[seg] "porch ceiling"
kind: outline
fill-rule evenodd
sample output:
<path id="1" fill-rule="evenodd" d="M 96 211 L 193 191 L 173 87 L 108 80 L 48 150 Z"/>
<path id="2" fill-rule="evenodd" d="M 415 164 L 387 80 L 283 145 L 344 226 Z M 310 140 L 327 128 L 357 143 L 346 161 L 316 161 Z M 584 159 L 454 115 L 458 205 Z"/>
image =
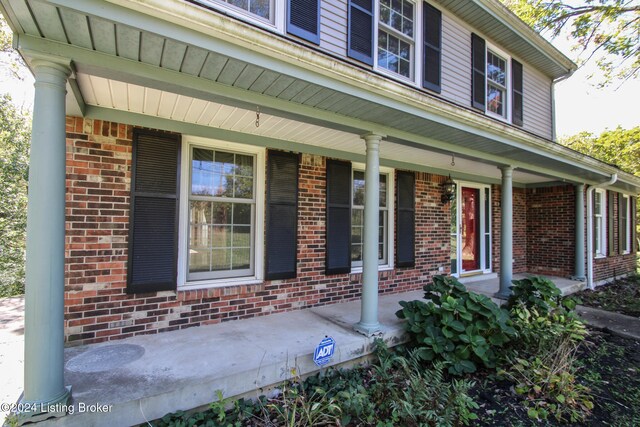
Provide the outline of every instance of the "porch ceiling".
<path id="1" fill-rule="evenodd" d="M 475 159 L 490 166 L 510 164 L 523 171 L 573 182 L 599 183 L 606 180 L 616 169 L 505 124 L 457 106 L 317 53 L 310 55 L 308 50 L 286 40 L 271 36 L 266 32 L 214 13 L 209 13 L 206 27 L 188 28 L 172 22 L 181 20 L 181 15 L 168 15 L 162 19 L 134 11 L 118 5 L 90 0 L 79 2 L 63 0 L 0 0 L 5 13 L 17 36 L 17 46 L 28 62 L 32 56 L 46 54 L 68 59 L 73 65 L 79 82 L 86 76 L 130 85 L 171 94 L 184 103 L 190 98 L 196 106 L 208 102 L 236 109 L 236 115 L 244 115 L 260 106 L 263 114 L 325 129 L 316 131 L 326 140 L 331 139 L 331 132 L 343 132 L 353 136 L 373 131 L 387 135 L 389 141 L 397 145 L 430 150 L 421 157 L 429 158 L 432 152 L 457 154 L 459 158 Z M 97 100 L 72 80 L 71 88 L 80 112 L 86 115 L 99 114 Z M 640 181 L 627 174 L 620 173 L 619 190 L 640 192 Z M 289 137 L 306 136 L 304 126 L 298 125 Z M 193 4 L 181 3 L 185 16 L 192 12 Z M 348 151 L 347 141 L 332 139 L 344 151 Z"/>
<path id="2" fill-rule="evenodd" d="M 77 83 L 86 105 L 116 110 L 215 128 L 289 142 L 293 150 L 301 145 L 318 147 L 329 152 L 357 154 L 364 159 L 365 145 L 359 134 L 347 132 L 263 113 L 260 114 L 260 127 L 255 126 L 256 111 L 231 106 L 160 90 L 81 73 L 76 73 Z M 390 165 L 396 165 L 400 162 L 409 165 L 419 165 L 435 172 L 450 171 L 454 177 L 472 179 L 489 179 L 496 182 L 500 181 L 500 171 L 494 165 L 460 157 L 455 158 L 455 167 L 450 166 L 452 159 L 450 154 L 385 141 L 380 148 L 382 162 L 391 161 Z M 516 170 L 514 174 L 514 182 L 521 184 L 530 184 L 554 181 L 552 178 Z"/>

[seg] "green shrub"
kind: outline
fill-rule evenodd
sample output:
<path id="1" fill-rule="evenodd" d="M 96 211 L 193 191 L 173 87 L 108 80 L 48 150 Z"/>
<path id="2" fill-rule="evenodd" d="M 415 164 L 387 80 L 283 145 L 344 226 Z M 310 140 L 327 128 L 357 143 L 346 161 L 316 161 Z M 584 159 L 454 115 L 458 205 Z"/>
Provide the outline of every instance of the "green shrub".
<path id="1" fill-rule="evenodd" d="M 494 368 L 499 357 L 498 352 L 515 334 L 507 311 L 498 307 L 490 298 L 469 291 L 453 277 L 435 276 L 432 284 L 424 286 L 426 302 L 421 301 L 399 302 L 403 308 L 396 313 L 399 318 L 407 320 L 405 326 L 417 350 L 417 357 L 427 361 L 441 361 L 451 374 L 458 375 L 475 371 L 478 363 L 490 368 Z"/>
<path id="2" fill-rule="evenodd" d="M 533 276 L 518 280 L 513 280 L 511 289 L 512 293 L 507 303 L 509 309 L 519 304 L 523 304 L 529 309 L 535 307 L 540 315 L 546 315 L 548 312 L 560 307 L 570 310 L 574 310 L 577 300 L 571 297 L 563 298 L 560 289 L 550 280 L 544 277 L 538 276 Z"/>
<path id="3" fill-rule="evenodd" d="M 518 338 L 513 347 L 517 356 L 507 358 L 507 362 L 503 368 L 498 371 L 499 375 L 515 382 L 515 392 L 525 397 L 523 403 L 528 409 L 528 415 L 534 419 L 546 419 L 552 416 L 558 421 L 580 422 L 584 420 L 594 406 L 588 388 L 578 383 L 576 379 L 577 366 L 576 361 L 576 353 L 579 345 L 588 334 L 583 322 L 574 313 L 575 301 L 571 299 L 562 299 L 560 290 L 548 278 L 532 277 L 514 282 L 513 295 L 509 301 L 510 313 Z"/>

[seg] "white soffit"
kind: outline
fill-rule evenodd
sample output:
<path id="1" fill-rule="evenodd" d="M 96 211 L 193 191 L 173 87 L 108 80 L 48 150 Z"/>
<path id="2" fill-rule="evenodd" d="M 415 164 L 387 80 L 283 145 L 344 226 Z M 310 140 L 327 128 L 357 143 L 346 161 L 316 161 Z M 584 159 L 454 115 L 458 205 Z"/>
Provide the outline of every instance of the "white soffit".
<path id="1" fill-rule="evenodd" d="M 249 134 L 358 154 L 365 155 L 365 144 L 359 135 L 261 113 L 259 127 L 255 126 L 256 112 L 248 110 L 164 91 L 81 73 L 76 76 L 78 85 L 86 104 L 113 109 Z M 468 174 L 471 170 L 474 175 L 500 179 L 500 172 L 496 166 L 460 157 L 455 157 L 455 166 L 451 166 L 451 155 L 449 155 L 385 141 L 381 145 L 381 158 L 411 164 L 418 164 L 424 166 Z M 550 178 L 516 170 L 514 174 L 514 181 L 526 184 L 553 181 Z"/>

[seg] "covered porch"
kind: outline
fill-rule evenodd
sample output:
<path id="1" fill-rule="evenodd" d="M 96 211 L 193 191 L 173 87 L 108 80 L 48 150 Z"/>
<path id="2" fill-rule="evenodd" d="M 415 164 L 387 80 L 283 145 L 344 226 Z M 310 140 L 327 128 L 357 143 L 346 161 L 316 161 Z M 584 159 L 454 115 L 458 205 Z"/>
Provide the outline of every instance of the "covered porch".
<path id="1" fill-rule="evenodd" d="M 498 290 L 504 297 L 513 275 L 513 188 L 575 184 L 582 194 L 583 185 L 608 181 L 614 170 L 584 156 L 560 148 L 542 138 L 343 63 L 325 55 L 312 55 L 303 47 L 215 14 L 206 19 L 183 13 L 185 5 L 168 2 L 140 2 L 133 11 L 124 4 L 68 1 L 8 0 L 2 2 L 13 25 L 17 47 L 33 70 L 36 80 L 29 204 L 27 259 L 25 392 L 23 402 L 51 405 L 67 402 L 72 385 L 74 400 L 115 405 L 111 417 L 135 413 L 135 419 L 100 418 L 106 424 L 129 424 L 159 417 L 167 411 L 206 404 L 217 387 L 232 396 L 281 381 L 297 358 L 304 359 L 299 370 L 306 374 L 314 369 L 306 356 L 324 335 L 333 335 L 345 351 L 336 356 L 335 364 L 366 356 L 373 334 L 380 332 L 393 343 L 402 340 L 400 328 L 393 315 L 403 294 L 378 298 L 378 169 L 382 167 L 451 177 L 460 181 L 500 186 L 500 239 L 485 246 L 500 247 L 500 280 L 492 279 L 491 296 Z M 361 295 L 363 303 L 353 302 L 155 335 L 134 337 L 116 343 L 132 361 L 126 366 L 100 370 L 100 360 L 118 360 L 110 355 L 73 359 L 82 351 L 77 348 L 64 349 L 65 298 L 79 305 L 92 298 L 109 300 L 111 316 L 125 304 L 141 304 L 126 289 L 126 268 L 117 260 L 111 283 L 69 286 L 65 297 L 65 216 L 66 178 L 65 115 L 269 149 L 289 151 L 365 164 L 368 187 L 364 202 L 364 246 Z M 584 211 L 576 210 L 576 254 L 584 253 Z M 53 422 L 91 424 L 88 413 L 76 414 Z M 255 358 L 240 364 L 235 352 L 248 353 L 261 342 Z M 124 154 L 123 182 L 129 177 L 131 159 Z M 448 253 L 432 271 L 447 272 Z M 575 277 L 584 277 L 584 264 L 576 257 Z M 198 372 L 188 369 L 193 358 L 212 362 L 198 364 Z M 300 336 L 292 335 L 290 324 L 305 325 Z M 424 197 L 424 208 L 447 209 Z M 279 347 L 273 360 L 262 359 L 275 344 Z M 136 324 L 131 333 L 156 333 Z M 617 188 L 630 191 L 634 185 L 620 181 Z M 55 409 L 29 415 L 63 414 Z M 259 379 L 236 389 L 243 381 L 254 377 Z M 434 243 L 446 253 L 447 241 Z M 113 134 L 89 143 L 101 144 Z M 77 325 L 82 332 L 95 325 Z M 215 330 L 215 337 L 197 335 Z M 114 299 L 101 293 L 115 290 Z M 365 336 L 353 332 L 354 323 Z M 102 171 L 88 177 L 97 181 Z M 230 357 L 219 357 L 225 347 Z M 173 294 L 186 291 L 178 285 Z M 263 329 L 272 322 L 273 330 Z"/>
<path id="2" fill-rule="evenodd" d="M 225 397 L 257 397 L 266 393 L 280 382 L 293 377 L 310 375 L 321 370 L 313 363 L 313 351 L 320 341 L 327 336 L 334 338 L 336 345 L 334 356 L 327 367 L 347 366 L 365 361 L 373 351 L 373 337 L 366 337 L 354 331 L 353 326 L 359 319 L 360 301 L 353 301 L 297 311 L 158 334 L 138 336 L 114 342 L 67 348 L 65 352 L 65 379 L 73 389 L 72 409 L 67 416 L 50 419 L 40 424 L 49 426 L 134 425 L 159 418 L 171 412 L 205 406 L 216 399 L 216 390 L 221 390 Z M 422 290 L 405 293 L 381 295 L 379 301 L 379 317 L 383 339 L 390 347 L 407 341 L 402 322 L 395 315 L 401 300 L 423 299 Z M 469 289 L 491 296 L 499 289 L 498 278 L 467 283 Z M 556 277 L 549 277 L 566 295 L 584 288 L 584 283 Z"/>

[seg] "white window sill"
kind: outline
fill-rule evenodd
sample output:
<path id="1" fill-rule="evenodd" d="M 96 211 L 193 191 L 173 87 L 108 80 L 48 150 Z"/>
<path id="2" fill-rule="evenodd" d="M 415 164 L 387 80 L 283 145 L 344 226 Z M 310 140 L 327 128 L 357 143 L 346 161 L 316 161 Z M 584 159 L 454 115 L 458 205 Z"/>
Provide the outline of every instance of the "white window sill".
<path id="1" fill-rule="evenodd" d="M 378 268 L 378 272 L 390 271 L 394 270 L 394 266 L 384 265 L 380 265 Z M 362 267 L 356 267 L 351 270 L 350 274 L 360 274 L 364 271 Z"/>
<path id="2" fill-rule="evenodd" d="M 607 257 L 607 256 L 602 254 L 598 254 L 593 258 L 598 259 L 603 259 Z"/>
<path id="3" fill-rule="evenodd" d="M 188 282 L 177 287 L 177 291 L 187 291 L 215 288 L 234 287 L 232 286 L 251 285 L 260 284 L 264 282 L 264 280 L 253 277 L 245 277 L 241 278 L 217 279 Z"/>

